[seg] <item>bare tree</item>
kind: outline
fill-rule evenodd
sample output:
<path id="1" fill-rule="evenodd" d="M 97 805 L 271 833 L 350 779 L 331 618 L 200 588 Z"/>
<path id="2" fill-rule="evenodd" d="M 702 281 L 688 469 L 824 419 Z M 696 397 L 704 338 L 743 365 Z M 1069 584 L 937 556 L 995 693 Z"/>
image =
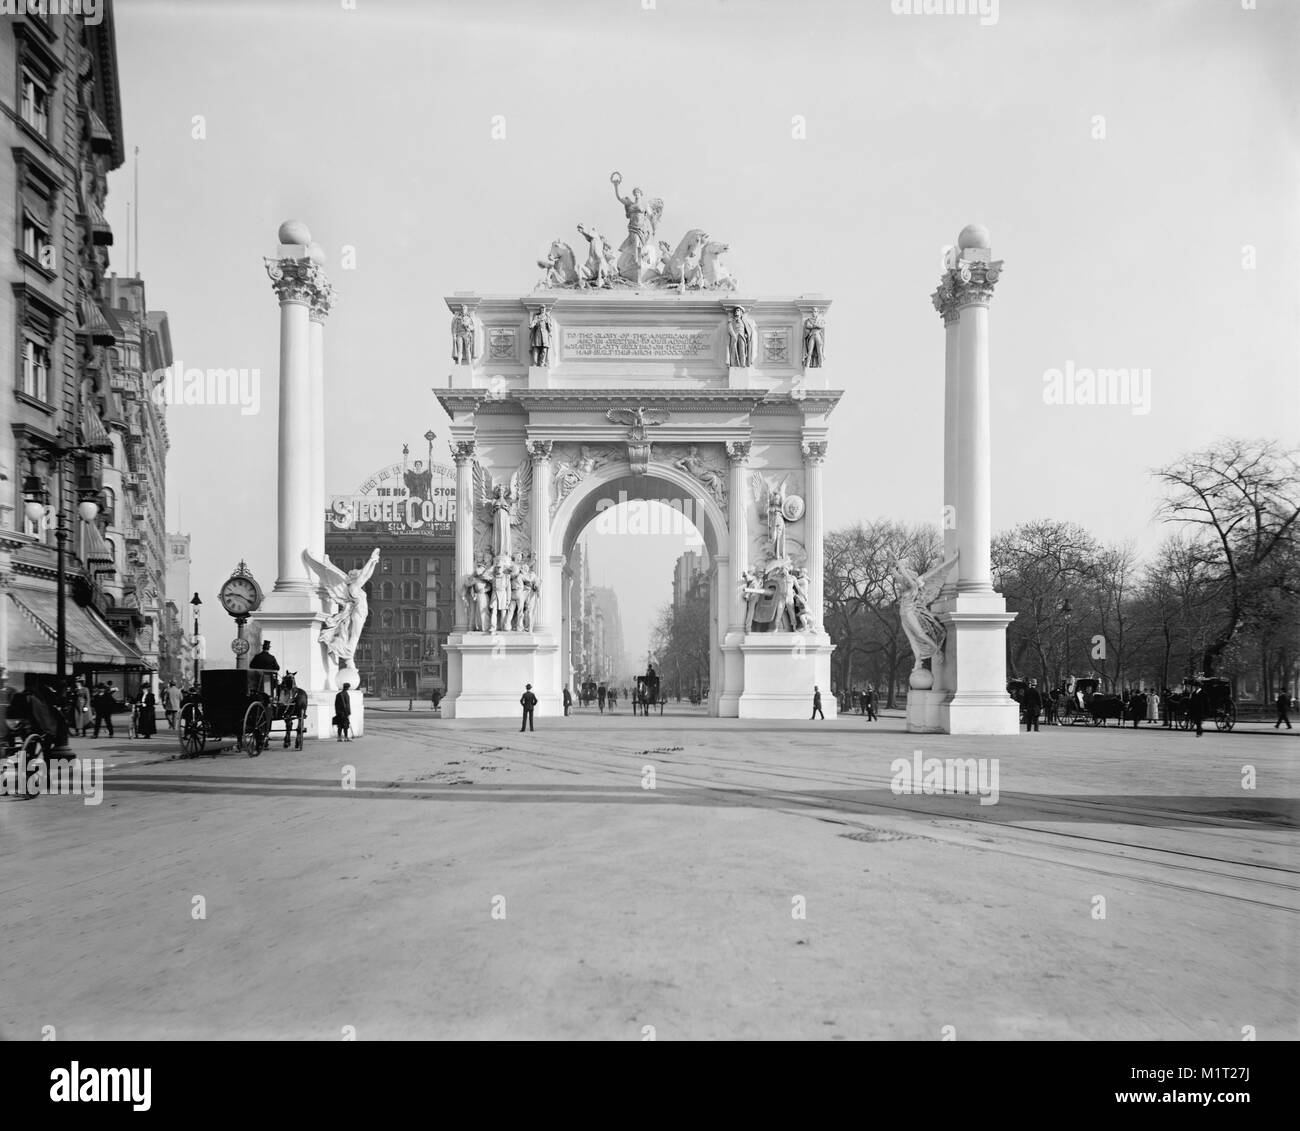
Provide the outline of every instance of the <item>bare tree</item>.
<path id="1" fill-rule="evenodd" d="M 1188 454 L 1154 473 L 1167 492 L 1158 512 L 1165 521 L 1187 524 L 1197 529 L 1197 535 L 1188 543 L 1199 551 L 1213 578 L 1222 584 L 1224 603 L 1217 626 L 1202 653 L 1203 674 L 1212 675 L 1220 659 L 1242 630 L 1267 612 L 1271 593 L 1294 597 L 1300 594 L 1293 568 L 1297 524 L 1300 514 L 1300 468 L 1294 452 L 1282 449 L 1276 442 L 1223 439 L 1206 449 Z"/>

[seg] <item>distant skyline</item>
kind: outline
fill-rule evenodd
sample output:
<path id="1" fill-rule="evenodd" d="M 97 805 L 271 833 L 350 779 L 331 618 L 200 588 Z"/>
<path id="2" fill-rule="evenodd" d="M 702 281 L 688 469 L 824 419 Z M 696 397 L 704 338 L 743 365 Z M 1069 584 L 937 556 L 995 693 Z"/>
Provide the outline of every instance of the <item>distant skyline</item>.
<path id="1" fill-rule="evenodd" d="M 1294 439 L 1300 434 L 1300 286 L 1297 282 L 1300 87 L 1293 61 L 1300 4 L 1262 4 L 1254 12 L 1219 0 L 999 4 L 998 18 L 894 16 L 889 1 L 780 3 L 475 3 L 164 3 L 121 1 L 115 8 L 128 162 L 109 180 L 115 271 L 126 272 L 133 146 L 140 146 L 140 266 L 151 308 L 168 310 L 175 353 L 188 367 L 259 370 L 258 412 L 231 405 L 169 407 L 168 524 L 193 535 L 193 583 L 205 600 L 242 557 L 268 588 L 274 579 L 278 311 L 262 266 L 282 219 L 303 219 L 324 247 L 339 299 L 326 329 L 326 493 L 345 493 L 432 427 L 445 460 L 448 424 L 432 393 L 450 372 L 447 296 L 456 291 L 527 294 L 537 280 L 536 258 L 580 221 L 616 230 L 622 218 L 607 180 L 612 169 L 665 201 L 664 230 L 704 227 L 728 243 L 745 294 L 820 292 L 828 296 L 827 369 L 844 396 L 833 417 L 826 471 L 828 528 L 878 517 L 937 522 L 940 514 L 943 332 L 930 301 L 944 249 L 967 222 L 986 223 L 1005 269 L 991 307 L 994 530 L 1037 517 L 1071 518 L 1105 541 L 1132 540 L 1147 554 L 1163 539 L 1150 469 L 1226 434 Z M 631 652 L 634 597 L 652 613 L 671 597 L 671 546 L 651 550 L 629 537 L 593 551 L 617 586 Z M 1052 371 L 1122 367 L 1149 373 L 1149 411 L 1051 402 Z"/>

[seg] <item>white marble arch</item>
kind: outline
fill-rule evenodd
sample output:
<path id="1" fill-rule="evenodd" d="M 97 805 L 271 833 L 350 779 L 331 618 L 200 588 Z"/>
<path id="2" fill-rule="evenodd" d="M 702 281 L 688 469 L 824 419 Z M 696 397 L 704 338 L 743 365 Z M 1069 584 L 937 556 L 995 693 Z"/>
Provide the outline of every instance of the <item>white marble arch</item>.
<path id="1" fill-rule="evenodd" d="M 551 557 L 546 577 L 546 590 L 553 594 L 564 595 L 563 570 L 580 535 L 599 516 L 601 499 L 610 499 L 618 504 L 620 492 L 626 492 L 627 501 L 672 499 L 692 502 L 691 522 L 703 538 L 714 568 L 710 572 L 710 673 L 708 707 L 710 716 L 717 716 L 719 701 L 724 693 L 721 642 L 727 626 L 718 622 L 726 619 L 727 601 L 720 596 L 730 591 L 730 537 L 726 516 L 697 479 L 672 465 L 656 461 L 653 448 L 645 475 L 634 475 L 626 458 L 618 459 L 592 472 L 567 495 L 551 518 Z M 562 625 L 554 686 L 563 686 L 569 676 L 569 609 L 560 608 L 554 622 Z"/>

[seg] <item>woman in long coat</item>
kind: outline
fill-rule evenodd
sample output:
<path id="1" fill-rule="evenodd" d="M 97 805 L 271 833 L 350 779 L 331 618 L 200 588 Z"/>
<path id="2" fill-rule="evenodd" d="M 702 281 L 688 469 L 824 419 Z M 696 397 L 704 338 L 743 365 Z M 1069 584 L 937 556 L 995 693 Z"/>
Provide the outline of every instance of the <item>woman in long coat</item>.
<path id="1" fill-rule="evenodd" d="M 146 687 L 141 698 L 138 719 L 138 738 L 153 737 L 156 732 L 156 699 L 151 687 Z"/>
<path id="2" fill-rule="evenodd" d="M 87 731 L 92 724 L 91 697 L 90 691 L 83 680 L 78 680 L 76 687 L 75 709 L 76 709 L 74 726 L 81 737 L 85 737 Z"/>

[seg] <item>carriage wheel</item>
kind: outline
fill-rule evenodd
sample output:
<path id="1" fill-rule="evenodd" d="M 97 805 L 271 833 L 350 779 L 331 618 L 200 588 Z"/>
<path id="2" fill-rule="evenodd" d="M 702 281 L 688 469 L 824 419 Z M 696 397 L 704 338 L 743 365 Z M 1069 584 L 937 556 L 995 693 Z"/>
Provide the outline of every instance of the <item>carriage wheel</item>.
<path id="1" fill-rule="evenodd" d="M 44 759 L 46 755 L 44 736 L 37 734 L 31 734 L 25 740 L 22 747 L 22 753 L 28 766 L 38 759 Z"/>
<path id="2" fill-rule="evenodd" d="M 1099 714 L 1094 713 L 1089 717 L 1089 721 L 1092 726 L 1097 727 L 1103 725 L 1104 721 L 1103 717 Z"/>
<path id="3" fill-rule="evenodd" d="M 1231 731 L 1235 724 L 1235 708 L 1233 704 L 1229 704 L 1216 710 L 1215 719 L 1216 728 L 1221 731 Z"/>
<path id="4" fill-rule="evenodd" d="M 179 739 L 184 755 L 195 755 L 204 751 L 206 743 L 206 729 L 200 705 L 190 702 L 183 707 L 180 714 L 178 730 Z"/>
<path id="5" fill-rule="evenodd" d="M 250 758 L 258 756 L 265 747 L 270 725 L 268 709 L 260 702 L 253 702 L 247 707 L 240 736 L 240 747 L 246 750 Z"/>
<path id="6" fill-rule="evenodd" d="M 1187 730 L 1191 728 L 1191 720 L 1190 715 L 1184 713 L 1177 718 L 1176 723 L 1179 730 Z"/>

